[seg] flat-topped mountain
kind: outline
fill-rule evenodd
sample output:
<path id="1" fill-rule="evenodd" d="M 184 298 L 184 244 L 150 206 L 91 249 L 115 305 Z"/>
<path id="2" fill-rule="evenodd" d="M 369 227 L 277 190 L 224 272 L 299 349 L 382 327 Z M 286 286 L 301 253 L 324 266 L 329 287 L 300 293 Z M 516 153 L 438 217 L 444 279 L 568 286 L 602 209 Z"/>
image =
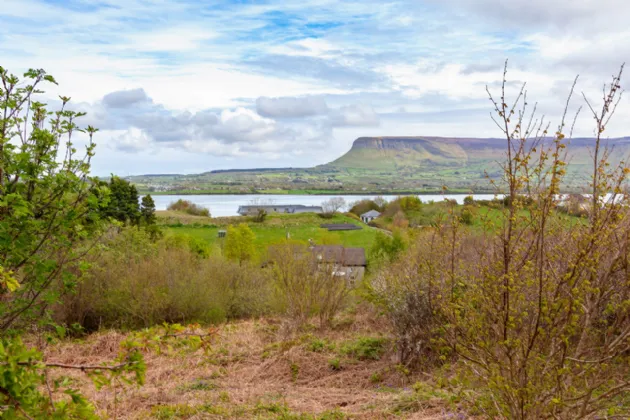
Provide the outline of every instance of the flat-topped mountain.
<path id="1" fill-rule="evenodd" d="M 503 160 L 506 152 L 506 140 L 497 138 L 459 138 L 437 137 L 360 137 L 354 141 L 351 149 L 344 155 L 325 166 L 336 168 L 353 168 L 357 169 L 392 170 L 413 167 L 421 169 L 441 167 L 473 167 Z M 575 138 L 570 141 L 569 156 L 571 165 L 585 165 L 590 157 L 590 149 L 595 145 L 595 138 Z M 604 139 L 605 144 L 613 148 L 613 160 L 620 160 L 630 155 L 630 137 Z"/>

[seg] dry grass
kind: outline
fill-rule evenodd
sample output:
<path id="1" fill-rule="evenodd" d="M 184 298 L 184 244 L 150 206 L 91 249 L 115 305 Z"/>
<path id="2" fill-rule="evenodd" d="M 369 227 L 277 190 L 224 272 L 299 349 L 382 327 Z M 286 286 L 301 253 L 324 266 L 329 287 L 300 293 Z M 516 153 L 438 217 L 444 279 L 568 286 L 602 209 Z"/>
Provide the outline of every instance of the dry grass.
<path id="1" fill-rule="evenodd" d="M 170 419 L 237 418 L 332 419 L 345 418 L 368 419 L 389 418 L 432 419 L 452 418 L 456 415 L 442 400 L 416 402 L 409 387 L 418 379 L 396 373 L 393 350 L 389 349 L 379 360 L 358 361 L 339 351 L 341 344 L 362 336 L 381 336 L 375 331 L 385 331 L 386 327 L 371 314 L 361 314 L 348 319 L 335 329 L 324 332 L 315 331 L 308 334 L 286 335 L 280 321 L 265 319 L 227 324 L 222 327 L 209 353 L 173 350 L 165 354 L 146 353 L 147 371 L 146 384 L 141 388 L 126 386 L 97 390 L 81 372 L 51 372 L 51 378 L 66 375 L 92 400 L 102 415 L 110 418 L 129 419 L 157 418 Z M 103 362 L 116 356 L 119 343 L 126 336 L 113 330 L 94 334 L 81 341 L 67 341 L 48 347 L 46 360 L 74 364 Z M 313 351 L 311 343 L 315 340 L 332 344 L 324 349 Z M 329 363 L 334 357 L 340 360 L 341 370 L 333 370 Z M 373 380 L 378 373 L 378 384 Z"/>

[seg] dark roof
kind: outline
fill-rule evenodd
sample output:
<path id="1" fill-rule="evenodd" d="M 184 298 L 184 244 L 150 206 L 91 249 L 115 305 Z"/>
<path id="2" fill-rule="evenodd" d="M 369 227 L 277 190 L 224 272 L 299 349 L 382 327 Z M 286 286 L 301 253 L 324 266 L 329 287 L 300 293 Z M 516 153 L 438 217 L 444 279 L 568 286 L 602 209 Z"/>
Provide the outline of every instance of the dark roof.
<path id="1" fill-rule="evenodd" d="M 341 264 L 345 266 L 366 266 L 366 257 L 364 248 L 346 248 L 340 245 L 324 245 L 312 247 L 312 251 L 316 257 L 320 262 Z"/>
<path id="2" fill-rule="evenodd" d="M 362 227 L 354 224 L 347 223 L 345 224 L 321 224 L 320 227 L 328 229 L 330 231 L 335 231 L 354 230 L 358 230 L 362 229 Z"/>

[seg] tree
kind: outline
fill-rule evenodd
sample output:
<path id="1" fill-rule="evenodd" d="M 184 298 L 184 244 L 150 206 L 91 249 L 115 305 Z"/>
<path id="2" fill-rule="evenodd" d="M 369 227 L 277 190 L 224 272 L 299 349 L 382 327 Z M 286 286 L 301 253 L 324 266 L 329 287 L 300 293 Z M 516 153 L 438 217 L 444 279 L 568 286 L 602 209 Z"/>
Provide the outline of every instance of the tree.
<path id="1" fill-rule="evenodd" d="M 267 212 L 264 209 L 260 208 L 259 208 L 256 215 L 254 217 L 254 221 L 258 223 L 263 223 L 265 220 L 267 216 Z"/>
<path id="2" fill-rule="evenodd" d="M 110 192 L 110 196 L 109 203 L 104 211 L 104 216 L 109 217 L 124 223 L 138 224 L 141 218 L 140 206 L 139 201 L 139 196 L 136 187 L 128 181 L 113 175 L 112 175 L 108 185 Z"/>
<path id="3" fill-rule="evenodd" d="M 49 386 L 46 371 L 55 365 L 43 362 L 39 351 L 25 347 L 19 336 L 20 328 L 38 324 L 44 326 L 50 323 L 49 305 L 58 301 L 59 294 L 72 291 L 77 284 L 77 272 L 84 268 L 83 260 L 88 251 L 96 244 L 103 227 L 100 217 L 103 205 L 107 203 L 108 193 L 97 179 L 89 177 L 90 164 L 95 148 L 93 137 L 97 130 L 89 126 L 83 130 L 75 123 L 83 114 L 66 109 L 70 98 L 61 97 L 61 110 L 51 113 L 35 98 L 44 82 L 56 84 L 55 79 L 41 70 L 29 70 L 21 80 L 0 66 L 0 378 L 0 417 L 5 418 L 96 418 L 94 407 L 75 391 L 55 383 L 55 388 L 64 388 L 69 401 L 53 401 L 52 391 L 45 395 L 41 390 Z M 62 368 L 79 369 L 92 372 L 95 380 L 102 385 L 113 379 L 104 372 L 114 375 L 133 374 L 141 383 L 144 367 L 141 354 L 129 346 L 113 366 L 83 366 L 57 365 Z M 80 154 L 74 142 L 84 132 L 86 141 L 85 152 Z"/>
<path id="4" fill-rule="evenodd" d="M 151 225 L 155 224 L 156 217 L 155 214 L 155 203 L 151 196 L 152 195 L 147 195 L 142 198 L 140 211 L 141 215 L 141 219 L 145 225 Z"/>
<path id="5" fill-rule="evenodd" d="M 252 259 L 255 253 L 254 242 L 255 238 L 254 234 L 247 224 L 242 223 L 235 227 L 231 225 L 228 228 L 224 248 L 224 255 L 229 259 L 237 261 L 241 264 Z"/>
<path id="6" fill-rule="evenodd" d="M 72 289 L 77 282 L 71 261 L 78 261 L 90 247 L 101 226 L 99 215 L 101 207 L 108 197 L 106 192 L 94 187 L 99 181 L 89 177 L 90 162 L 96 148 L 92 137 L 97 130 L 91 127 L 81 131 L 75 121 L 84 114 L 66 110 L 70 98 L 62 97 L 61 111 L 49 113 L 43 103 L 36 101 L 35 94 L 40 93 L 39 86 L 45 82 L 56 83 L 54 79 L 42 70 L 30 70 L 24 75 L 26 84 L 0 67 L 0 78 L 2 82 L 0 89 L 0 265 L 5 273 L 13 278 L 13 286 L 5 279 L 0 287 L 0 331 L 5 331 L 30 315 L 38 314 L 38 319 L 43 320 L 41 314 L 60 290 L 64 292 Z M 87 144 L 84 154 L 80 155 L 73 142 L 81 132 L 87 133 Z M 62 278 L 61 289 L 51 287 Z M 21 285 L 9 295 L 5 292 L 17 285 Z"/>
<path id="7" fill-rule="evenodd" d="M 340 210 L 346 207 L 346 200 L 342 197 L 334 197 L 322 203 L 323 213 L 332 216 Z"/>
<path id="8" fill-rule="evenodd" d="M 349 212 L 359 216 L 371 210 L 375 210 L 381 213 L 383 209 L 382 205 L 373 200 L 363 199 L 352 203 Z"/>

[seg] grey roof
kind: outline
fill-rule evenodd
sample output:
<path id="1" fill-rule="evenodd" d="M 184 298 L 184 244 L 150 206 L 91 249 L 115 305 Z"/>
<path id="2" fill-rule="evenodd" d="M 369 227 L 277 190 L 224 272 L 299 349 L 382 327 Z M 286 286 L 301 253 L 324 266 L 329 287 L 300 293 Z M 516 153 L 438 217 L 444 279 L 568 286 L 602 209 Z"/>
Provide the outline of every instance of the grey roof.
<path id="1" fill-rule="evenodd" d="M 321 256 L 321 262 L 328 263 L 334 263 L 341 264 L 345 266 L 366 266 L 366 257 L 364 248 L 346 248 L 340 245 L 324 245 L 312 247 L 312 251 L 317 257 Z"/>
<path id="2" fill-rule="evenodd" d="M 323 210 L 321 206 L 310 206 L 295 204 L 265 204 L 263 205 L 243 205 L 239 206 L 237 212 L 240 213 L 247 213 L 256 211 L 260 209 L 265 210 L 271 212 L 279 212 L 288 210 L 288 212 L 309 212 L 307 211 L 317 212 L 321 213 Z"/>
<path id="3" fill-rule="evenodd" d="M 382 214 L 381 213 L 375 210 L 371 210 L 361 215 L 361 217 L 378 217 Z"/>
<path id="4" fill-rule="evenodd" d="M 238 207 L 241 208 L 245 209 L 270 208 L 298 208 L 302 209 L 307 208 L 321 208 L 321 206 L 309 206 L 297 204 L 265 204 L 263 205 L 242 205 Z"/>

